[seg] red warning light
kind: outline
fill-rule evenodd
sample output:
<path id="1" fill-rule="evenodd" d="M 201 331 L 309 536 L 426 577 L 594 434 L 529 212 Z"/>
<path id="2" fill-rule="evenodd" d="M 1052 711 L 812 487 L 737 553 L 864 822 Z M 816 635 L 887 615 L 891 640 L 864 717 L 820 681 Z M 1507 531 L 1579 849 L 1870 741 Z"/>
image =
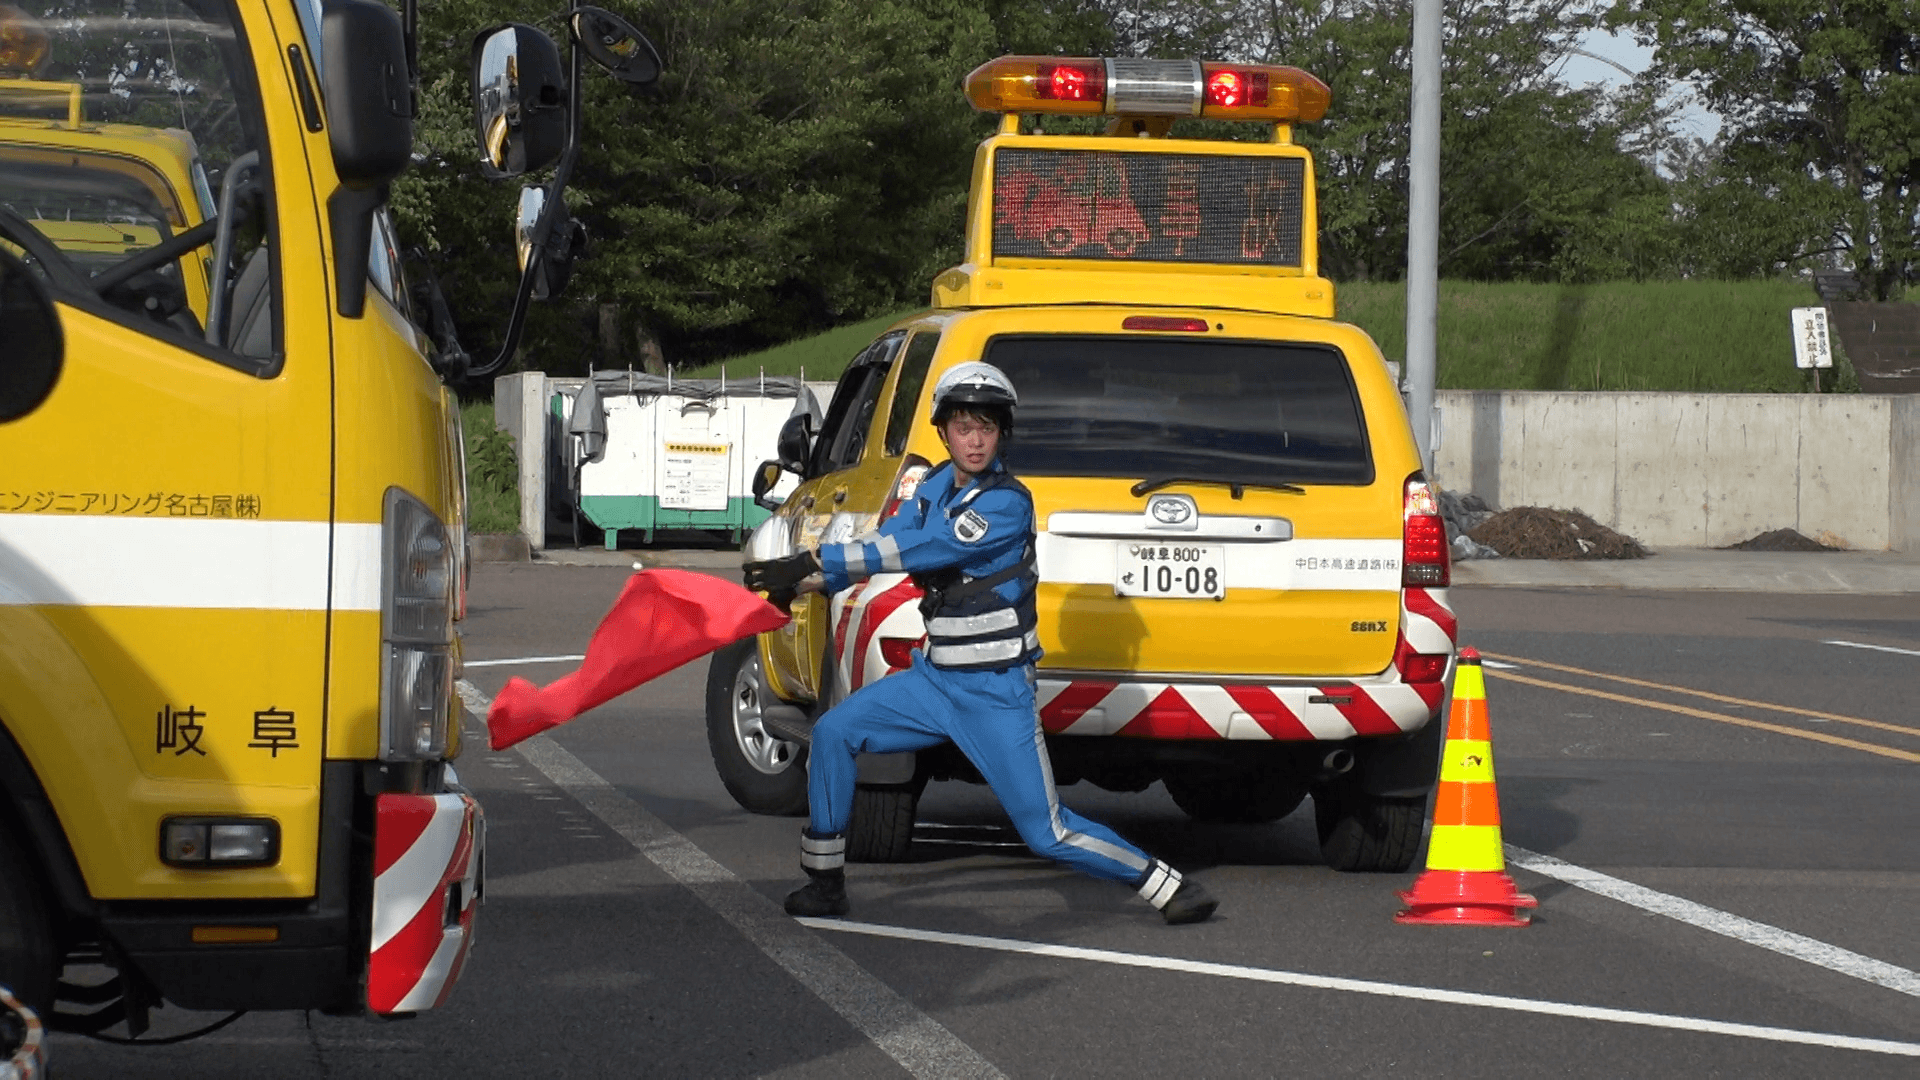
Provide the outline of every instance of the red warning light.
<path id="1" fill-rule="evenodd" d="M 1040 97 L 1058 101 L 1103 102 L 1105 95 L 1105 65 L 1062 65 L 1041 69 L 1038 75 L 1037 89 Z"/>
<path id="2" fill-rule="evenodd" d="M 1262 71 L 1245 72 L 1231 69 L 1219 69 L 1209 72 L 1206 89 L 1206 104 L 1223 108 L 1247 106 L 1259 108 L 1268 105 L 1268 74 Z"/>

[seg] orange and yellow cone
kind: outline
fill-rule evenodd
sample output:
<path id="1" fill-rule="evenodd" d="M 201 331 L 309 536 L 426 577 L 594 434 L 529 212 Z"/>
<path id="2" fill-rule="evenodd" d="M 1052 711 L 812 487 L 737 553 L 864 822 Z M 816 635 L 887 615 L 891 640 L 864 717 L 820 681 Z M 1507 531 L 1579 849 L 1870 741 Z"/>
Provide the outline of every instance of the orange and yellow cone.
<path id="1" fill-rule="evenodd" d="M 1398 894 L 1408 906 L 1396 916 L 1396 922 L 1512 926 L 1528 924 L 1518 909 L 1535 907 L 1536 899 L 1519 891 L 1505 870 L 1484 677 L 1478 652 L 1464 647 L 1459 654 L 1428 850 L 1427 867 L 1411 889 Z"/>

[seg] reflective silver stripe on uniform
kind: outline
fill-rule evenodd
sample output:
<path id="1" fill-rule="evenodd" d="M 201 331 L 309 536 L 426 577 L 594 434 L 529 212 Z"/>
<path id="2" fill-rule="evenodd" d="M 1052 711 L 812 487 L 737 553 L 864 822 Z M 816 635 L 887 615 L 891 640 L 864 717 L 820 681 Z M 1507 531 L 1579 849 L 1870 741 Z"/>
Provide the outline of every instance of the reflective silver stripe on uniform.
<path id="1" fill-rule="evenodd" d="M 1060 819 L 1058 795 L 1045 742 L 1045 734 L 1036 712 L 1035 718 L 1034 741 L 1047 791 L 1049 824 L 1053 836 L 1058 841 L 1096 854 L 1121 864 L 1136 872 L 1144 872 L 1153 861 L 1133 851 L 1080 832 L 1068 830 Z"/>
<path id="2" fill-rule="evenodd" d="M 1019 624 L 1019 615 L 1013 608 L 1007 607 L 977 615 L 940 617 L 929 620 L 926 624 L 927 633 L 933 637 L 968 637 L 998 631 L 1016 629 Z"/>
<path id="3" fill-rule="evenodd" d="M 845 835 L 822 838 L 813 837 L 803 831 L 801 839 L 801 861 L 803 868 L 819 870 L 835 869 L 844 865 L 846 844 Z"/>
<path id="4" fill-rule="evenodd" d="M 873 545 L 878 557 L 881 572 L 896 572 L 903 569 L 900 559 L 900 551 L 897 539 L 890 534 L 878 538 Z"/>
<path id="5" fill-rule="evenodd" d="M 930 662 L 936 665 L 966 665 L 1016 661 L 1025 657 L 1037 645 L 1037 639 L 1030 633 L 1027 639 L 1006 639 L 960 644 L 933 644 L 927 654 Z"/>
<path id="6" fill-rule="evenodd" d="M 1156 861 L 1147 879 L 1139 889 L 1139 894 L 1157 909 L 1162 909 L 1177 891 L 1182 881 L 1181 873 L 1164 862 Z"/>

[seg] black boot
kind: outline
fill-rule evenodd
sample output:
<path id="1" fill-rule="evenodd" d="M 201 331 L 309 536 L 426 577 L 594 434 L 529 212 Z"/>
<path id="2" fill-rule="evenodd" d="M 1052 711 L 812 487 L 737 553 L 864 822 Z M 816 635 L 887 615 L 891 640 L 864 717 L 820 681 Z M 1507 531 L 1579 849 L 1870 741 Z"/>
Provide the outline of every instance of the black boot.
<path id="1" fill-rule="evenodd" d="M 844 867 L 826 869 L 803 868 L 810 879 L 807 884 L 789 894 L 784 902 L 787 914 L 799 917 L 830 918 L 844 917 L 850 910 L 845 884 Z"/>
<path id="2" fill-rule="evenodd" d="M 1170 925 L 1188 924 L 1204 921 L 1212 915 L 1218 906 L 1218 901 L 1209 894 L 1199 882 L 1192 879 L 1183 879 L 1177 890 L 1161 909 L 1165 922 Z"/>

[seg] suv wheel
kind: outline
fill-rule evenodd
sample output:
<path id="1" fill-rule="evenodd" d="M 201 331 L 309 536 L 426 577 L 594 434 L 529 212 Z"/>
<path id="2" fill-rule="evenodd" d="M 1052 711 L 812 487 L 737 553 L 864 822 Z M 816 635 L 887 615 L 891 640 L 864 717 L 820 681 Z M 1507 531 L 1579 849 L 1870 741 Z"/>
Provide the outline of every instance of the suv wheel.
<path id="1" fill-rule="evenodd" d="M 1164 782 L 1174 802 L 1191 818 L 1197 821 L 1215 823 L 1264 824 L 1284 818 L 1300 805 L 1306 795 L 1305 788 L 1285 779 L 1253 774 L 1225 772 L 1205 772 L 1193 774 L 1173 774 L 1165 777 Z"/>
<path id="2" fill-rule="evenodd" d="M 884 863 L 905 861 L 910 853 L 915 813 L 924 782 L 916 782 L 900 785 L 857 785 L 847 840 L 847 859 L 856 862 Z"/>
<path id="3" fill-rule="evenodd" d="M 57 974 L 53 927 L 49 921 L 45 898 L 38 885 L 39 874 L 24 850 L 23 840 L 5 814 L 0 812 L 0 985 L 6 985 L 17 998 L 44 1017 L 50 1015 L 55 981 Z"/>
<path id="4" fill-rule="evenodd" d="M 718 773 L 726 789 L 741 807 L 762 815 L 798 816 L 807 812 L 807 775 L 804 767 L 805 747 L 777 737 L 763 724 L 762 709 L 771 703 L 761 671 L 757 638 L 751 637 L 717 651 L 710 662 L 706 694 L 706 716 L 709 747 Z"/>
<path id="5" fill-rule="evenodd" d="M 1329 867 L 1341 871 L 1401 873 L 1412 865 L 1422 837 L 1426 804 L 1425 797 L 1371 796 L 1350 785 L 1326 785 L 1313 790 L 1315 820 L 1323 858 Z"/>

